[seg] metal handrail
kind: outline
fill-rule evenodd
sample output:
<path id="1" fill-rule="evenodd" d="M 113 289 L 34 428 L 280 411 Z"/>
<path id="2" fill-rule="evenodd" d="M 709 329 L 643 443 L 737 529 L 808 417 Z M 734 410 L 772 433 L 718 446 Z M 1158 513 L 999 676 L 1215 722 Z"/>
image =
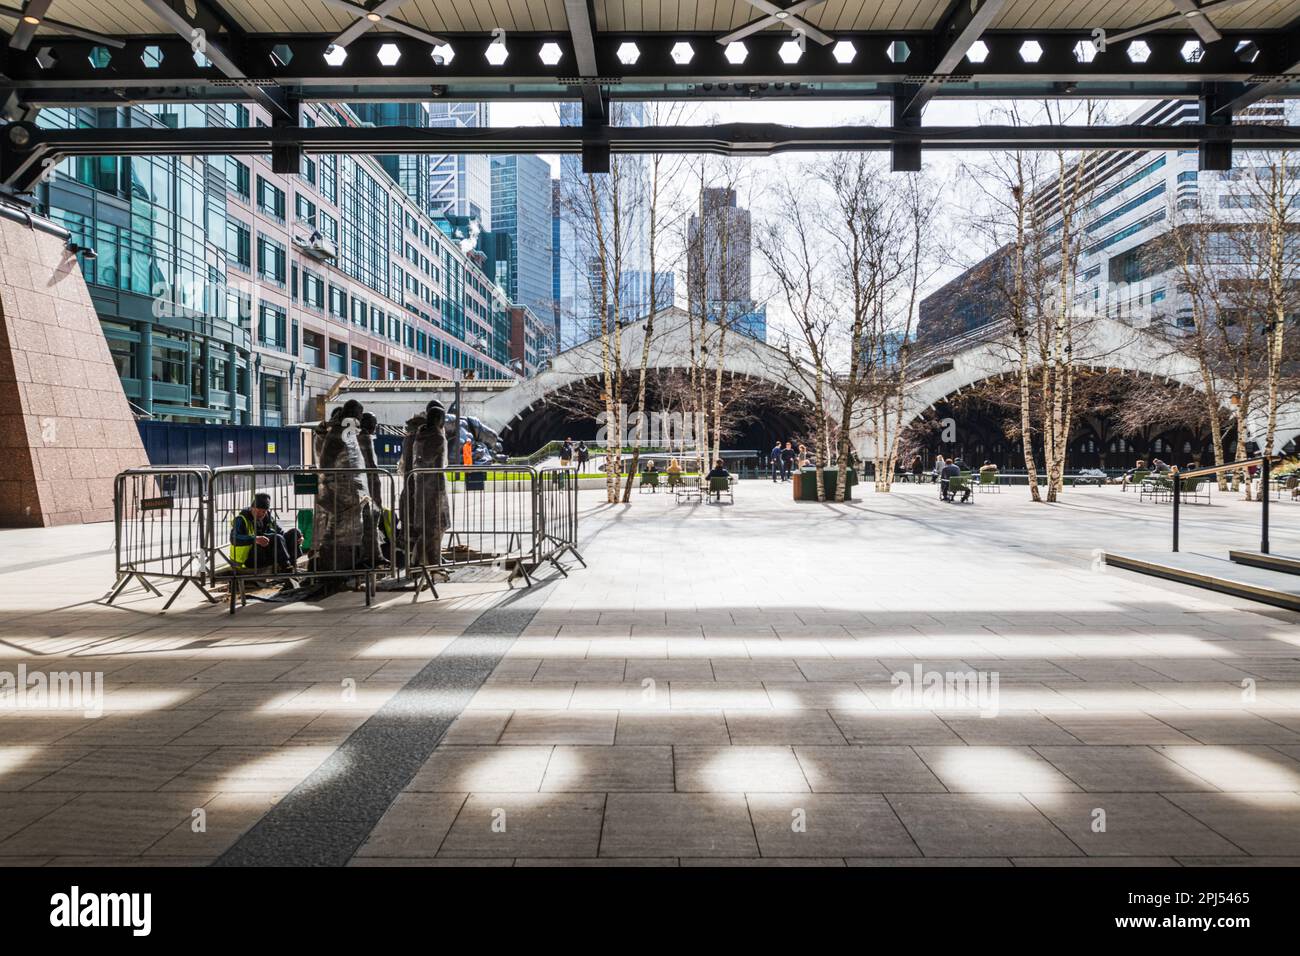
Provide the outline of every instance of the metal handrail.
<path id="1" fill-rule="evenodd" d="M 1204 467 L 1188 471 L 1180 471 L 1175 467 L 1171 468 L 1171 474 L 1176 472 L 1181 478 L 1194 478 L 1241 470 L 1256 466 L 1261 466 L 1266 462 L 1272 463 L 1283 460 L 1284 456 L 1278 455 L 1272 455 L 1240 460 L 1222 465 Z"/>
<path id="2" fill-rule="evenodd" d="M 1179 552 L 1180 509 L 1181 489 L 1183 479 L 1209 476 L 1259 466 L 1261 470 L 1261 536 L 1260 553 L 1269 554 L 1269 495 L 1270 467 L 1273 462 L 1284 460 L 1282 455 L 1266 455 L 1220 465 L 1180 472 L 1175 466 L 1168 473 L 1172 486 L 1172 552 Z"/>

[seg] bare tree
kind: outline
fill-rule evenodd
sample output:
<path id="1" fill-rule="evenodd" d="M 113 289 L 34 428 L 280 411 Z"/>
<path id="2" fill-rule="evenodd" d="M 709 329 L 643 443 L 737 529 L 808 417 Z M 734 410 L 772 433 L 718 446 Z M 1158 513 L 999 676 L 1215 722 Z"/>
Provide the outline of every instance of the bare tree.
<path id="1" fill-rule="evenodd" d="M 899 458 L 909 374 L 909 361 L 920 291 L 936 271 L 933 251 L 937 188 L 933 182 L 920 174 L 889 182 L 899 184 L 906 269 L 898 278 L 903 290 L 895 293 L 888 321 L 871 336 L 871 344 L 876 354 L 871 364 L 876 370 L 874 387 L 870 389 L 872 428 L 875 438 L 875 489 L 890 492 Z"/>
<path id="2" fill-rule="evenodd" d="M 647 375 L 655 329 L 655 318 L 660 309 L 671 307 L 673 303 L 662 301 L 658 270 L 661 246 L 665 237 L 674 234 L 675 220 L 680 220 L 681 212 L 677 203 L 684 160 L 683 156 L 652 153 L 646 158 L 649 180 L 646 201 L 648 256 L 648 305 L 637 377 L 635 416 L 636 430 L 632 445 L 632 461 L 622 493 L 623 503 L 629 502 L 634 476 L 637 472 L 647 416 L 646 397 Z M 656 102 L 648 105 L 648 121 L 655 126 L 675 125 L 684 121 L 685 104 Z"/>
<path id="3" fill-rule="evenodd" d="M 1002 300 L 1001 316 L 1018 371 L 1020 390 L 1020 427 L 1030 494 L 1034 501 L 1055 502 L 1064 486 L 1064 468 L 1069 447 L 1077 347 L 1085 337 L 1085 313 L 1075 302 L 1075 275 L 1088 219 L 1093 169 L 1098 161 L 1093 153 L 1040 153 L 1015 150 L 994 156 L 984 165 L 964 167 L 968 179 L 974 184 L 978 197 L 970 226 L 1004 251 L 1008 261 L 991 273 Z M 1094 103 L 1087 101 L 1068 109 L 1050 101 L 1041 107 L 1058 126 L 1077 121 L 1092 124 L 1100 118 Z M 1041 442 L 1047 482 L 1045 496 L 1038 488 L 1038 471 L 1033 452 L 1035 434 Z M 1025 121 L 1017 106 L 1001 111 L 1003 121 L 1018 125 Z M 1040 414 L 1033 417 L 1031 389 L 1036 389 Z"/>
<path id="4" fill-rule="evenodd" d="M 777 298 L 784 306 L 798 337 L 794 339 L 787 332 L 772 343 L 784 357 L 782 373 L 798 391 L 813 396 L 814 458 L 817 501 L 826 500 L 824 471 L 828 458 L 829 441 L 828 384 L 833 374 L 828 351 L 834 311 L 826 291 L 830 283 L 826 262 L 818 247 L 820 232 L 813 204 L 807 203 L 805 170 L 785 175 L 774 187 L 775 199 L 783 215 L 764 224 L 756 243 L 778 289 Z"/>

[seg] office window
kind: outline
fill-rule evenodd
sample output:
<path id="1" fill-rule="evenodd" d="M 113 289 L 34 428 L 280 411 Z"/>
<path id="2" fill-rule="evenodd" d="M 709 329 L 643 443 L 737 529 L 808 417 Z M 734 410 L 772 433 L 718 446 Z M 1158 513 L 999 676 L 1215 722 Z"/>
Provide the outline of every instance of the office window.
<path id="1" fill-rule="evenodd" d="M 137 377 L 136 364 L 136 343 L 108 336 L 107 340 L 111 356 L 120 378 L 133 379 Z"/>
<path id="2" fill-rule="evenodd" d="M 316 226 L 322 236 L 337 244 L 338 240 L 338 226 L 337 221 L 329 214 L 322 210 L 318 210 L 316 218 Z"/>
<path id="3" fill-rule="evenodd" d="M 285 312 L 273 306 L 262 304 L 259 311 L 258 330 L 258 343 L 266 347 L 284 350 L 287 345 L 287 318 Z"/>
<path id="4" fill-rule="evenodd" d="M 307 222 L 314 223 L 317 213 L 316 204 L 311 201 L 302 193 L 295 193 L 295 210 L 297 218 Z"/>
<path id="5" fill-rule="evenodd" d="M 283 222 L 285 215 L 285 195 L 284 191 L 275 186 L 259 175 L 257 182 L 258 190 L 257 201 L 258 207 L 262 212 Z"/>
<path id="6" fill-rule="evenodd" d="M 151 377 L 154 382 L 168 384 L 181 385 L 185 384 L 185 365 L 187 353 L 184 348 L 169 347 L 165 344 L 161 345 L 155 342 L 153 348 Z"/>
<path id="7" fill-rule="evenodd" d="M 248 166 L 236 159 L 227 157 L 226 177 L 228 189 L 247 201 L 250 197 L 250 170 Z"/>
<path id="8" fill-rule="evenodd" d="M 340 321 L 346 322 L 348 318 L 347 307 L 347 297 L 345 291 L 338 287 L 330 285 L 328 294 L 329 296 L 329 311 L 331 315 Z"/>
<path id="9" fill-rule="evenodd" d="M 310 307 L 320 310 L 324 310 L 325 300 L 325 282 L 319 277 L 304 270 L 302 277 L 302 297 L 305 304 Z"/>
<path id="10" fill-rule="evenodd" d="M 318 166 L 318 188 L 322 195 L 331 203 L 337 203 L 338 199 L 337 192 L 337 164 L 335 155 L 324 155 L 319 157 Z"/>
<path id="11" fill-rule="evenodd" d="M 329 346 L 328 370 L 340 374 L 345 374 L 348 370 L 348 347 L 346 343 L 340 342 L 331 342 Z"/>
<path id="12" fill-rule="evenodd" d="M 276 427 L 280 426 L 283 422 L 284 380 L 278 376 L 262 375 L 261 385 L 262 425 Z"/>
<path id="13" fill-rule="evenodd" d="M 258 248 L 258 271 L 260 276 L 283 286 L 285 281 L 286 273 L 286 251 L 279 243 L 259 235 L 257 242 Z"/>
<path id="14" fill-rule="evenodd" d="M 251 231 L 249 226 L 233 218 L 228 218 L 226 226 L 226 250 L 229 264 L 233 264 L 244 271 L 251 270 Z"/>
<path id="15" fill-rule="evenodd" d="M 318 368 L 324 368 L 325 351 L 324 346 L 324 338 L 318 333 L 308 330 L 302 330 L 302 358 L 304 362 Z"/>

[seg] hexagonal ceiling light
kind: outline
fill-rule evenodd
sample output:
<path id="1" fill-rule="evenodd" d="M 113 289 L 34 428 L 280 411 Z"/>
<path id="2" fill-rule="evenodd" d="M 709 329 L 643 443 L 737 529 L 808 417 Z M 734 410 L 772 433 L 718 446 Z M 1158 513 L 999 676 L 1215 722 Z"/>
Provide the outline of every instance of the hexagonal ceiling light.
<path id="1" fill-rule="evenodd" d="M 739 65 L 743 64 L 747 57 L 748 51 L 744 42 L 737 41 L 727 44 L 724 54 L 725 58 L 733 65 Z"/>
<path id="2" fill-rule="evenodd" d="M 495 40 L 488 45 L 485 53 L 485 57 L 488 63 L 495 67 L 502 66 L 507 60 L 509 53 L 504 40 Z"/>
<path id="3" fill-rule="evenodd" d="M 627 41 L 620 44 L 616 51 L 616 55 L 620 62 L 628 66 L 633 65 L 639 60 L 639 48 L 635 42 Z"/>
<path id="4" fill-rule="evenodd" d="M 544 64 L 548 66 L 554 66 L 558 64 L 563 57 L 563 51 L 559 44 L 551 41 L 542 44 L 539 53 L 539 57 Z"/>
<path id="5" fill-rule="evenodd" d="M 1031 64 L 1039 62 L 1043 53 L 1043 49 L 1040 43 L 1036 40 L 1031 39 L 1025 41 L 1020 48 L 1019 53 L 1023 61 Z"/>
<path id="6" fill-rule="evenodd" d="M 850 63 L 854 60 L 857 51 L 855 46 L 851 41 L 845 40 L 840 40 L 834 46 L 832 52 L 834 59 L 841 64 L 846 64 Z"/>
<path id="7" fill-rule="evenodd" d="M 671 56 L 675 63 L 683 66 L 689 64 L 693 58 L 694 52 L 692 45 L 688 42 L 684 41 L 678 41 L 671 49 Z"/>
<path id="8" fill-rule="evenodd" d="M 791 38 L 782 43 L 779 49 L 779 56 L 783 63 L 790 65 L 796 64 L 802 56 L 804 51 L 803 45 L 800 40 Z"/>

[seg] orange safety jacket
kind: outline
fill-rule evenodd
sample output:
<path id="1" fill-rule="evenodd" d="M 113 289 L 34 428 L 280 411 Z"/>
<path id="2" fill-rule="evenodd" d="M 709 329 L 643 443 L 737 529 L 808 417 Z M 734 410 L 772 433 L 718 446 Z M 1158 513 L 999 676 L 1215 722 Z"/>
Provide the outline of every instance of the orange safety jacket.
<path id="1" fill-rule="evenodd" d="M 471 465 L 474 463 L 473 458 L 473 443 L 470 441 L 466 441 L 462 446 L 462 461 L 464 465 Z"/>

